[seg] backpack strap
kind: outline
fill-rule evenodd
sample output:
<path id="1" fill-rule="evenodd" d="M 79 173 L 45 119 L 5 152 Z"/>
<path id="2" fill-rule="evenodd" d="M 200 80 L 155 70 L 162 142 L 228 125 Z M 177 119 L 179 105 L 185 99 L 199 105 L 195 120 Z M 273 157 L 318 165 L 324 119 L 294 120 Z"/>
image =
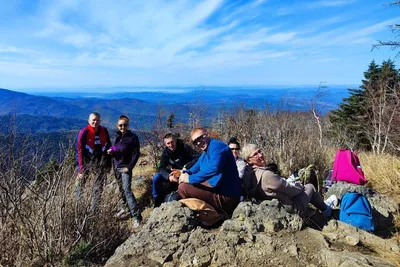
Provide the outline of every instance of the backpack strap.
<path id="1" fill-rule="evenodd" d="M 257 184 L 254 188 L 250 190 L 246 190 L 245 187 L 243 187 L 245 192 L 248 198 L 249 197 L 254 197 L 254 194 L 257 190 L 261 183 L 262 178 L 262 174 L 259 179 L 255 174 L 254 168 L 253 170 L 252 168 L 252 173 L 249 175 L 253 175 L 255 176 L 257 180 Z"/>
<path id="2" fill-rule="evenodd" d="M 340 152 L 347 150 L 343 148 L 339 148 L 337 152 L 336 153 L 334 160 L 333 172 L 331 178 L 331 183 L 335 183 L 337 182 L 336 178 L 337 178 L 339 162 L 339 158 L 342 153 Z"/>

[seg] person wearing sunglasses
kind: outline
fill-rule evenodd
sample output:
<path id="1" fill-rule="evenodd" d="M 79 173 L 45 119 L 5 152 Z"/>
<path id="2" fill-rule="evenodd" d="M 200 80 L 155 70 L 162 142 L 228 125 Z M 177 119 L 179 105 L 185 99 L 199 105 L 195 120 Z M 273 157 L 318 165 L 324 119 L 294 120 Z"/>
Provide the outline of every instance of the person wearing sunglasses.
<path id="1" fill-rule="evenodd" d="M 183 171 L 179 178 L 178 194 L 183 198 L 195 198 L 203 200 L 212 206 L 223 215 L 230 216 L 239 203 L 242 191 L 241 184 L 236 165 L 233 155 L 227 144 L 218 140 L 209 138 L 207 131 L 202 128 L 195 128 L 191 133 L 192 144 L 203 152 L 194 166 L 187 170 Z"/>
<path id="2" fill-rule="evenodd" d="M 243 179 L 244 188 L 248 195 L 248 197 L 254 197 L 255 199 L 260 201 L 265 200 L 277 199 L 287 208 L 289 212 L 297 213 L 301 216 L 305 216 L 309 203 L 313 204 L 317 209 L 321 210 L 323 215 L 330 218 L 332 207 L 324 203 L 322 196 L 315 190 L 317 189 L 311 184 L 305 184 L 304 186 L 299 182 L 291 183 L 277 174 L 278 170 L 276 163 L 266 164 L 263 153 L 257 145 L 253 144 L 246 144 L 242 149 L 242 155 L 244 160 L 248 162 Z"/>
<path id="3" fill-rule="evenodd" d="M 154 175 L 152 181 L 152 193 L 154 200 L 154 207 L 159 207 L 166 199 L 166 195 L 168 201 L 176 200 L 179 195 L 172 192 L 176 192 L 178 188 L 178 179 L 173 174 L 173 170 L 181 170 L 185 168 L 187 169 L 193 166 L 199 158 L 199 154 L 188 145 L 171 133 L 167 133 L 163 139 L 165 147 L 162 152 L 159 169 L 159 172 Z M 175 196 L 176 196 L 172 198 L 169 196 Z"/>
<path id="4" fill-rule="evenodd" d="M 239 155 L 240 149 L 240 145 L 236 138 L 234 137 L 233 137 L 229 139 L 228 145 L 235 159 L 238 171 L 239 177 L 242 178 L 243 176 L 246 165 L 246 163 Z"/>
<path id="5" fill-rule="evenodd" d="M 123 207 L 117 215 L 122 215 L 127 205 L 129 209 L 130 214 L 133 219 L 133 227 L 138 227 L 142 220 L 141 214 L 136 199 L 131 190 L 132 172 L 140 156 L 140 145 L 139 140 L 136 134 L 129 130 L 129 119 L 126 115 L 121 115 L 118 120 L 117 123 L 118 130 L 114 145 L 107 151 L 114 159 L 114 171 L 116 179 L 118 183 Z"/>
<path id="6" fill-rule="evenodd" d="M 111 147 L 111 143 L 108 131 L 106 128 L 100 125 L 101 119 L 100 113 L 93 112 L 89 114 L 88 125 L 79 131 L 77 138 L 76 150 L 77 148 L 76 158 L 78 170 L 78 174 L 76 178 L 74 192 L 74 196 L 77 201 L 79 201 L 81 192 L 89 175 L 93 175 L 91 209 L 91 213 L 94 214 L 100 201 L 106 175 L 111 169 L 111 159 L 107 152 L 107 150 Z"/>

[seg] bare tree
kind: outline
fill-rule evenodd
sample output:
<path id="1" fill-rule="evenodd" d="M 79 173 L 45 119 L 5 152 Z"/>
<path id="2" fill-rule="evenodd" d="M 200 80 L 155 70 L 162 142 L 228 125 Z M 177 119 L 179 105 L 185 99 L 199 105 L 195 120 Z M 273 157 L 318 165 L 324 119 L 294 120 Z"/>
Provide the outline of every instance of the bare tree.
<path id="1" fill-rule="evenodd" d="M 374 154 L 380 154 L 386 152 L 389 144 L 393 145 L 397 142 L 391 142 L 390 139 L 396 136 L 400 133 L 396 124 L 396 120 L 400 115 L 399 83 L 393 83 L 393 79 L 380 79 L 378 83 L 375 86 L 367 88 L 366 95 L 368 120 L 365 130 L 370 141 Z"/>
<path id="2" fill-rule="evenodd" d="M 400 48 L 400 39 L 399 41 L 400 35 L 400 24 L 394 24 L 388 26 L 390 30 L 391 30 L 393 34 L 395 39 L 393 40 L 378 40 L 378 43 L 372 46 L 372 50 L 374 49 L 378 49 L 381 47 L 389 47 L 390 50 L 394 51 Z M 400 1 L 395 1 L 393 2 L 386 5 L 387 6 L 395 6 L 400 5 Z M 396 57 L 398 57 L 400 52 L 399 51 L 396 55 Z"/>
<path id="3" fill-rule="evenodd" d="M 310 99 L 309 103 L 309 107 L 312 114 L 315 119 L 318 126 L 319 134 L 319 143 L 321 148 L 323 145 L 323 134 L 321 118 L 322 118 L 322 113 L 321 108 L 322 110 L 321 103 L 322 99 L 327 95 L 328 91 L 324 89 L 328 88 L 327 87 L 324 83 L 325 82 L 320 82 L 320 83 L 316 92 L 314 96 Z"/>

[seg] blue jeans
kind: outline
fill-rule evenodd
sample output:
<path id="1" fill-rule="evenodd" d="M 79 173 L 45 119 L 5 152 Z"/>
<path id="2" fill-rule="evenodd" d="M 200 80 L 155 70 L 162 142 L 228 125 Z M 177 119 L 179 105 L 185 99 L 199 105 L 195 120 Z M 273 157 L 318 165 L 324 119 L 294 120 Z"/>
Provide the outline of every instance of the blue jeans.
<path id="1" fill-rule="evenodd" d="M 141 216 L 139 211 L 138 204 L 132 192 L 131 188 L 132 174 L 131 172 L 127 173 L 123 172 L 123 168 L 117 168 L 115 171 L 116 179 L 118 183 L 121 196 L 122 199 L 124 203 L 128 205 L 132 217 L 137 218 Z"/>
<path id="2" fill-rule="evenodd" d="M 157 173 L 153 176 L 152 183 L 152 194 L 154 198 L 162 200 L 163 203 L 164 201 L 164 197 L 168 194 L 172 192 L 177 190 L 178 183 L 173 183 L 166 179 L 160 174 L 162 173 Z"/>

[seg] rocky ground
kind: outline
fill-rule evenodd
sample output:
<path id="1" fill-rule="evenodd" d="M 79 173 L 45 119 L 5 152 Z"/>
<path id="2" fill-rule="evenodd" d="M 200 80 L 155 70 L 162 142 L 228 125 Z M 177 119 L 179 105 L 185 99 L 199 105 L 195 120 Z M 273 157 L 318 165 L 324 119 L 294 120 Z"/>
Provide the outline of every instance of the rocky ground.
<path id="1" fill-rule="evenodd" d="M 147 221 L 139 231 L 133 235 L 115 251 L 114 255 L 107 261 L 106 266 L 291 266 L 393 266 L 400 265 L 400 246 L 394 239 L 384 239 L 376 235 L 363 231 L 334 219 L 327 222 L 317 213 L 311 212 L 309 218 L 303 220 L 297 215 L 290 214 L 275 200 L 258 203 L 246 202 L 240 203 L 230 220 L 226 220 L 218 228 L 206 229 L 200 227 L 195 212 L 177 202 L 165 203 L 152 211 Z M 362 191 L 370 201 L 373 209 L 376 222 L 377 232 L 382 236 L 390 236 L 393 225 L 393 214 L 399 207 L 391 200 L 364 187 L 339 183 L 331 188 L 327 195 L 334 193 L 341 197 L 346 190 Z"/>

